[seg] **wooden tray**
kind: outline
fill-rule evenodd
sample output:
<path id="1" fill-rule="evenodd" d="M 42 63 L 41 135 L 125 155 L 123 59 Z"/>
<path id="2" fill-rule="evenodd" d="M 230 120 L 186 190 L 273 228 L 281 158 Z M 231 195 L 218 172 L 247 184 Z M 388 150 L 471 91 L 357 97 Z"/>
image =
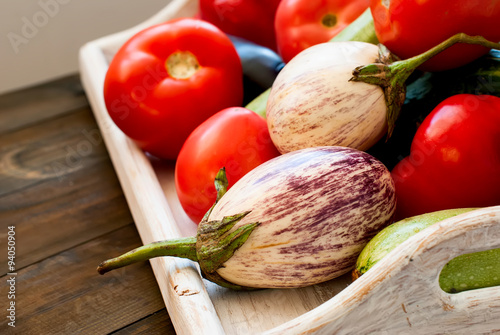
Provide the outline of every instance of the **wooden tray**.
<path id="1" fill-rule="evenodd" d="M 461 254 L 500 247 L 500 207 L 491 207 L 450 219 L 420 233 L 398 248 L 352 285 L 349 274 L 326 283 L 301 289 L 265 290 L 250 292 L 237 292 L 222 288 L 201 278 L 196 264 L 187 260 L 163 257 L 150 261 L 174 327 L 179 334 L 298 334 L 307 333 L 330 334 L 354 334 L 371 333 L 389 334 L 420 333 L 427 334 L 448 332 L 470 334 L 500 332 L 500 286 L 450 295 L 440 290 L 437 280 L 440 270 L 447 261 Z M 194 236 L 197 226 L 185 215 L 178 201 L 173 180 L 174 165 L 149 158 L 117 128 L 107 114 L 102 94 L 104 78 L 110 60 L 121 45 L 133 35 L 146 27 L 178 17 L 193 17 L 198 10 L 198 0 L 174 0 L 155 16 L 133 28 L 89 42 L 80 49 L 80 69 L 82 81 L 132 213 L 143 243 L 183 236 Z"/>

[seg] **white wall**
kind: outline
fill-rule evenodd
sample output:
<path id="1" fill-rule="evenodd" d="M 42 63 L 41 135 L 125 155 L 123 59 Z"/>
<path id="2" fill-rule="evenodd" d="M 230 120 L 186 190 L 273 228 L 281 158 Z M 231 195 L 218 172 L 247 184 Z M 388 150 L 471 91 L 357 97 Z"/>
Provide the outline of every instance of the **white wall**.
<path id="1" fill-rule="evenodd" d="M 78 72 L 78 50 L 85 43 L 92 40 L 133 26 L 152 16 L 159 10 L 168 4 L 171 0 L 7 0 L 0 0 L 0 94 L 70 74 Z"/>

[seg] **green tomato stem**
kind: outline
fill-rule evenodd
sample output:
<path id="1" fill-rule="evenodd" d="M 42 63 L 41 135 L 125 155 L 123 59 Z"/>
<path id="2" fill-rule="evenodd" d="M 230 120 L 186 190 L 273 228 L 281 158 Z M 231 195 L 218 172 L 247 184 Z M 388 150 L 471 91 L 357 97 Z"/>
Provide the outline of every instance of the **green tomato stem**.
<path id="1" fill-rule="evenodd" d="M 419 55 L 403 60 L 396 60 L 388 54 L 386 49 L 382 45 L 380 53 L 381 57 L 380 62 L 361 66 L 354 69 L 351 81 L 358 81 L 381 86 L 384 90 L 385 98 L 387 107 L 388 139 L 392 134 L 396 121 L 399 116 L 401 108 L 405 100 L 406 94 L 406 87 L 405 82 L 418 67 L 433 57 L 455 44 L 459 43 L 474 44 L 493 49 L 500 49 L 500 44 L 493 42 L 487 40 L 481 36 L 470 36 L 463 33 L 459 33 L 451 37 L 438 45 Z"/>

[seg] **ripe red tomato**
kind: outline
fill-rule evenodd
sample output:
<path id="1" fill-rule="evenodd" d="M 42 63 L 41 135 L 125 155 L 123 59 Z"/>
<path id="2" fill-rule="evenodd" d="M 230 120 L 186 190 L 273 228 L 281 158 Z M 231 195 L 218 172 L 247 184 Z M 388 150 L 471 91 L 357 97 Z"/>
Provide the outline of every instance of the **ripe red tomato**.
<path id="1" fill-rule="evenodd" d="M 241 62 L 235 48 L 226 34 L 212 24 L 196 19 L 187 18 L 175 20 L 148 28 L 138 33 L 122 46 L 111 61 L 104 83 L 104 98 L 109 115 L 119 128 L 137 143 L 139 147 L 157 157 L 167 159 L 175 159 L 185 140 L 196 127 L 209 117 L 224 108 L 241 104 L 243 96 L 243 82 Z"/>
<path id="2" fill-rule="evenodd" d="M 276 51 L 276 42 L 274 32 L 274 20 L 276 10 L 281 0 L 200 0 L 200 17 L 215 25 L 225 32 L 232 35 L 244 38 L 255 43 Z"/>
<path id="3" fill-rule="evenodd" d="M 216 199 L 216 192 L 214 184 L 214 180 L 217 173 L 222 167 L 226 167 L 226 173 L 229 184 L 228 189 L 249 171 L 268 160 L 279 155 L 279 153 L 271 141 L 266 122 L 261 116 L 243 107 L 226 108 L 214 115 L 196 128 L 186 141 L 177 159 L 175 170 L 175 183 L 178 196 L 181 204 L 186 213 L 195 223 L 199 223 L 205 214 L 214 203 Z"/>
<path id="4" fill-rule="evenodd" d="M 371 8 L 376 34 L 380 42 L 386 46 L 389 50 L 402 59 L 413 57 L 430 49 L 457 33 L 465 33 L 469 35 L 480 35 L 491 41 L 500 41 L 500 35 L 500 2 L 496 1 L 468 0 L 429 0 L 425 1 L 405 0 L 371 0 Z M 460 44 L 446 50 L 425 63 L 421 68 L 430 71 L 452 69 L 466 64 L 488 52 L 487 49 L 479 46 Z"/>
<path id="5" fill-rule="evenodd" d="M 282 0 L 276 12 L 275 23 L 275 29 L 278 51 L 285 62 L 289 61 L 300 52 L 313 45 L 329 41 L 331 39 L 358 17 L 369 7 L 369 0 Z"/>
<path id="6" fill-rule="evenodd" d="M 486 95 L 480 96 L 468 94 L 460 94 L 446 99 L 433 110 L 424 120 L 413 139 L 410 156 L 398 163 L 391 172 L 396 185 L 397 203 L 397 218 L 401 219 L 420 214 L 446 209 L 500 205 L 500 98 Z"/>

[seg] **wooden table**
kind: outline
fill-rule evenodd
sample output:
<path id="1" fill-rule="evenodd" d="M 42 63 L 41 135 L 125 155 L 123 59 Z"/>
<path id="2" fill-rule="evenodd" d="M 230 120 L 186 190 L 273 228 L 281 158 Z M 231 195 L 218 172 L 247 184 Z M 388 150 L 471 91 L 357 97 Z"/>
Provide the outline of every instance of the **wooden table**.
<path id="1" fill-rule="evenodd" d="M 0 334 L 137 334 L 175 334 L 149 263 L 138 264 L 101 276 L 96 273 L 96 266 L 103 260 L 134 248 L 142 244 L 78 76 L 74 75 L 34 87 L 0 96 L 0 265 L 1 270 L 0 303 Z M 9 270 L 7 248 L 9 235 L 15 238 L 9 245 L 15 244 L 15 266 Z M 15 302 L 15 328 L 8 325 L 9 307 L 11 302 Z"/>

